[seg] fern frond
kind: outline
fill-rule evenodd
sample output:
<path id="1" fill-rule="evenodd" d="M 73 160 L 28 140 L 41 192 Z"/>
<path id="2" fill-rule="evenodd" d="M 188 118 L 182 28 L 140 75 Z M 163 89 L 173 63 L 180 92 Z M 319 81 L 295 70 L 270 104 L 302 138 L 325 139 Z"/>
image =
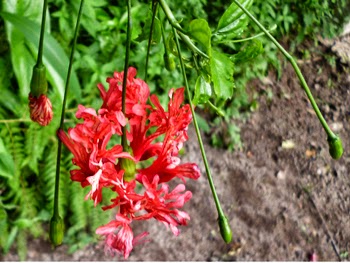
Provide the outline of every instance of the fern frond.
<path id="1" fill-rule="evenodd" d="M 20 230 L 18 233 L 16 242 L 17 246 L 17 252 L 19 256 L 20 261 L 24 261 L 26 260 L 27 252 L 27 234 L 25 230 Z"/>
<path id="2" fill-rule="evenodd" d="M 86 228 L 88 223 L 87 214 L 86 212 L 84 196 L 86 195 L 86 191 L 79 184 L 75 182 L 73 182 L 69 187 L 69 205 L 70 203 L 69 212 L 69 223 L 71 224 L 71 228 L 68 231 L 68 235 L 72 236 L 73 235 L 78 231 Z"/>

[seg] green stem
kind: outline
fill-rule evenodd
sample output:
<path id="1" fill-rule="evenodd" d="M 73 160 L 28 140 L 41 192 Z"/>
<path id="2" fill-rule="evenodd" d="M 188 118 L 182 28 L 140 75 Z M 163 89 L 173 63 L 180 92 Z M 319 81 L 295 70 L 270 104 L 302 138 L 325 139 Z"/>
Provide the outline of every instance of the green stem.
<path id="1" fill-rule="evenodd" d="M 169 22 L 172 26 L 172 27 L 177 29 L 179 31 L 185 34 L 187 33 L 182 29 L 180 25 L 177 21 L 169 7 L 165 0 L 158 0 L 163 10 L 166 15 Z"/>
<path id="2" fill-rule="evenodd" d="M 65 88 L 63 101 L 62 108 L 60 123 L 60 129 L 63 129 L 64 123 L 65 110 L 70 79 L 73 62 L 74 55 L 77 39 L 82 11 L 84 0 L 81 0 L 80 6 L 77 19 L 74 37 L 73 43 L 71 51 L 69 64 Z M 59 192 L 60 170 L 60 163 L 61 159 L 62 143 L 59 139 L 58 144 L 57 158 L 56 173 L 55 190 L 54 203 L 54 208 L 53 217 L 55 217 L 59 216 L 58 201 L 59 203 Z"/>
<path id="3" fill-rule="evenodd" d="M 45 28 L 46 15 L 47 11 L 48 1 L 46 0 L 44 0 L 43 7 L 42 19 L 41 24 L 40 38 L 39 43 L 38 55 L 37 60 L 37 64 L 35 65 L 39 66 L 42 65 L 43 47 L 44 38 Z"/>
<path id="4" fill-rule="evenodd" d="M 147 82 L 147 78 L 148 74 L 147 75 L 148 67 L 149 57 L 151 44 L 153 35 L 154 21 L 156 16 L 158 4 L 158 2 L 153 0 L 152 3 L 152 18 L 151 22 L 150 31 L 148 42 L 147 50 L 146 61 L 145 70 L 145 74 L 144 81 Z"/>
<path id="5" fill-rule="evenodd" d="M 259 21 L 242 5 L 237 0 L 233 0 L 251 20 L 263 31 L 266 35 L 276 46 L 283 54 L 291 64 L 293 66 L 295 73 L 296 73 L 303 88 L 306 93 L 309 100 L 320 122 L 324 129 L 327 134 L 328 138 L 334 139 L 338 138 L 331 130 L 327 124 L 315 101 L 305 80 L 296 62 L 292 56 L 279 44 L 275 38 L 271 35 L 267 29 L 265 29 L 263 25 L 261 25 Z"/>
<path id="6" fill-rule="evenodd" d="M 222 117 L 225 117 L 225 113 L 220 109 L 210 102 L 210 100 L 208 100 L 207 103 L 216 113 Z"/>
<path id="7" fill-rule="evenodd" d="M 193 52 L 198 54 L 207 59 L 209 59 L 208 55 L 207 55 L 195 46 L 193 42 L 191 40 L 186 34 L 186 32 L 182 29 L 180 25 L 175 18 L 172 12 L 167 4 L 165 0 L 158 0 L 168 20 L 172 26 L 174 28 L 179 31 L 178 33 L 181 38 L 186 44 Z"/>
<path id="8" fill-rule="evenodd" d="M 191 98 L 188 81 L 186 76 L 184 64 L 182 59 L 180 46 L 176 30 L 173 28 L 174 37 L 176 42 L 177 51 L 178 51 L 181 69 L 183 77 L 185 84 L 186 95 L 188 99 L 191 111 L 193 117 L 193 121 L 195 129 L 203 160 L 205 167 L 206 172 L 210 187 L 218 213 L 220 228 L 222 231 L 221 223 L 224 219 L 226 223 L 226 228 L 229 227 L 225 216 L 220 203 L 213 181 L 211 173 L 205 151 L 203 143 L 199 129 L 198 124 L 195 113 Z M 230 238 L 224 238 L 227 243 L 231 241 L 232 233 Z M 227 234 L 226 232 L 223 236 Z M 227 229 L 224 231 L 228 231 Z"/>
<path id="9" fill-rule="evenodd" d="M 127 79 L 129 63 L 129 59 L 131 40 L 132 27 L 131 8 L 131 0 L 127 0 L 128 21 L 127 28 L 127 33 L 126 52 L 125 57 L 124 72 L 122 90 L 122 111 L 125 116 L 126 106 L 126 99 Z M 127 127 L 123 125 L 122 131 L 123 135 L 122 136 L 122 146 L 125 151 L 128 147 L 126 134 L 127 132 Z"/>
<path id="10" fill-rule="evenodd" d="M 261 36 L 265 34 L 266 33 L 262 32 L 253 36 L 241 39 L 233 40 L 226 40 L 216 41 L 214 42 L 218 44 L 233 43 L 239 43 L 252 40 Z M 268 31 L 270 32 L 276 29 L 277 28 L 276 24 L 272 26 Z"/>

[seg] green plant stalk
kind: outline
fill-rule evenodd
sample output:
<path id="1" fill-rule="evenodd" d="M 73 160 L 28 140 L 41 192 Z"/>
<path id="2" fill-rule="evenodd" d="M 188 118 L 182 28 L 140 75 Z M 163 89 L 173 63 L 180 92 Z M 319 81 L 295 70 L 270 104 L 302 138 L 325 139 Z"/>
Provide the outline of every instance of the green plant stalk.
<path id="1" fill-rule="evenodd" d="M 127 37 L 125 58 L 124 65 L 124 72 L 122 90 L 122 111 L 125 116 L 126 106 L 126 99 L 127 79 L 129 63 L 130 50 L 131 40 L 132 28 L 131 7 L 131 0 L 127 0 L 128 24 L 127 22 Z M 126 136 L 127 132 L 127 128 L 126 125 L 122 127 L 122 144 L 124 151 L 128 148 L 127 138 Z"/>
<path id="2" fill-rule="evenodd" d="M 270 34 L 268 30 L 264 28 L 261 24 L 247 9 L 236 0 L 233 0 L 239 7 L 265 34 L 276 46 L 283 54 L 291 64 L 293 66 L 295 73 L 296 73 L 303 88 L 306 93 L 309 100 L 316 114 L 328 137 L 329 138 L 334 139 L 338 138 L 331 130 L 327 124 L 315 101 L 307 84 L 296 62 L 292 56 L 282 47 L 274 37 Z"/>
<path id="3" fill-rule="evenodd" d="M 157 0 L 154 4 L 154 0 L 152 2 L 152 18 L 151 22 L 150 31 L 148 42 L 147 51 L 145 67 L 145 74 L 144 81 L 147 82 L 147 78 L 148 74 L 147 75 L 148 67 L 149 57 L 151 44 L 153 35 L 154 23 L 154 22 L 156 15 L 158 6 L 158 2 Z"/>
<path id="4" fill-rule="evenodd" d="M 43 7 L 42 19 L 41 23 L 41 27 L 39 43 L 38 53 L 37 62 L 36 66 L 40 66 L 44 63 L 42 61 L 43 51 L 44 35 L 45 29 L 45 25 L 46 17 L 48 2 L 47 0 L 44 0 Z"/>
<path id="5" fill-rule="evenodd" d="M 181 70 L 185 84 L 186 95 L 188 99 L 191 111 L 193 117 L 193 121 L 197 137 L 201 152 L 203 161 L 205 166 L 207 176 L 214 200 L 217 209 L 220 228 L 221 233 L 226 243 L 230 242 L 232 238 L 232 233 L 227 221 L 227 219 L 222 209 L 213 181 L 211 173 L 207 159 L 203 143 L 199 129 L 194 109 L 192 102 L 188 83 L 185 71 L 185 67 L 182 59 L 180 46 L 176 30 L 173 26 L 173 31 L 180 62 Z M 225 229 L 222 231 L 222 227 L 223 223 Z"/>
<path id="6" fill-rule="evenodd" d="M 224 40 L 220 41 L 216 41 L 214 42 L 218 44 L 233 43 L 239 43 L 252 40 L 256 38 L 258 38 L 266 33 L 262 32 L 253 36 L 241 39 L 231 40 Z M 275 23 L 268 31 L 270 32 L 276 29 L 277 27 L 277 26 Z"/>
<path id="7" fill-rule="evenodd" d="M 179 31 L 178 33 L 181 38 L 186 44 L 194 53 L 198 54 L 207 59 L 209 59 L 208 55 L 207 55 L 199 49 L 198 49 L 187 35 L 185 31 L 182 29 L 180 25 L 175 18 L 172 12 L 167 4 L 165 0 L 158 0 L 168 20 L 172 27 Z"/>
<path id="8" fill-rule="evenodd" d="M 64 120 L 67 97 L 68 92 L 71 73 L 73 62 L 74 55 L 77 39 L 79 29 L 81 14 L 82 16 L 82 9 L 84 4 L 84 0 L 81 0 L 78 14 L 77 19 L 74 37 L 73 43 L 71 51 L 69 65 L 67 75 L 64 95 L 61 116 L 59 129 L 63 129 Z M 55 187 L 54 204 L 54 208 L 53 215 L 52 219 L 56 219 L 60 218 L 59 213 L 59 209 L 58 205 L 59 201 L 59 192 L 60 170 L 60 165 L 62 148 L 62 144 L 61 140 L 58 140 L 57 162 L 56 169 Z"/>

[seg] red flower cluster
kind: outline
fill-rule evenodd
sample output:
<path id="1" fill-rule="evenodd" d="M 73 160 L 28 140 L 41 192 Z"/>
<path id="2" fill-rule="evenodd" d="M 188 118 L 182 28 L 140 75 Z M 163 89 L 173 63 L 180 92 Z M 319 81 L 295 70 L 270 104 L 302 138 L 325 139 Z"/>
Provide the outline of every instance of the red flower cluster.
<path id="1" fill-rule="evenodd" d="M 200 174 L 197 164 L 192 163 L 181 164 L 178 154 L 184 143 L 188 138 L 187 133 L 188 126 L 192 120 L 192 116 L 189 105 L 182 105 L 184 98 L 184 89 L 170 90 L 169 95 L 168 112 L 163 108 L 155 95 L 150 95 L 149 87 L 143 80 L 135 78 L 137 69 L 131 67 L 128 71 L 126 97 L 126 107 L 125 116 L 122 112 L 122 85 L 124 73 L 114 73 L 113 77 L 107 79 L 110 88 L 106 91 L 102 84 L 98 85 L 103 102 L 102 107 L 97 112 L 93 109 L 79 105 L 76 117 L 84 121 L 68 131 L 68 135 L 59 129 L 58 136 L 73 154 L 73 163 L 81 169 L 71 170 L 71 179 L 80 182 L 83 187 L 91 185 L 91 189 L 86 198 L 91 198 L 96 206 L 102 199 L 102 188 L 109 188 L 117 194 L 110 205 L 102 208 L 105 210 L 117 207 L 118 211 L 113 221 L 97 229 L 96 233 L 105 236 L 107 252 L 123 254 L 126 259 L 136 243 L 149 233 L 145 232 L 135 237 L 131 227 L 132 222 L 138 220 L 145 220 L 153 218 L 163 223 L 170 228 L 175 235 L 179 234 L 178 226 L 187 224 L 189 217 L 187 213 L 179 210 L 192 196 L 191 192 L 185 190 L 185 184 L 180 184 L 171 191 L 166 183 L 172 179 L 178 177 L 185 183 L 185 178 L 198 179 Z M 123 149 L 122 145 L 116 145 L 107 149 L 108 143 L 113 135 L 121 136 L 124 125 L 128 125 L 127 139 L 129 143 L 130 149 Z M 144 160 L 154 160 L 148 167 L 142 167 Z M 136 191 L 137 184 L 143 187 L 141 191 Z M 163 142 L 155 142 L 157 138 L 163 138 Z M 147 104 L 150 98 L 151 104 Z"/>

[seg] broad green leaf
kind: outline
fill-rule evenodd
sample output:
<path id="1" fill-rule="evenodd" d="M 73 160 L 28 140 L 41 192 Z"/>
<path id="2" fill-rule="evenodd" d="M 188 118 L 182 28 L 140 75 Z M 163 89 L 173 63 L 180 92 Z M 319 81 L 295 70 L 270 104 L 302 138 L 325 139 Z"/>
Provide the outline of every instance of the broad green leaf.
<path id="1" fill-rule="evenodd" d="M 247 18 L 243 11 L 234 3 L 232 3 L 222 16 L 219 21 L 217 29 L 217 33 L 222 34 L 230 34 L 230 38 L 233 38 L 239 36 L 243 31 L 246 26 L 247 22 Z M 240 3 L 247 9 L 249 9 L 252 4 L 253 0 L 239 0 Z"/>
<path id="2" fill-rule="evenodd" d="M 212 50 L 210 59 L 210 63 L 211 75 L 214 86 L 214 91 L 216 95 L 220 98 L 224 99 L 228 99 L 232 97 L 233 93 L 234 84 L 233 77 L 234 69 L 234 65 L 232 61 L 226 55 L 215 50 Z"/>
<path id="3" fill-rule="evenodd" d="M 210 83 L 208 83 L 202 75 L 199 75 L 197 78 L 195 85 L 195 92 L 193 100 L 193 102 L 195 105 L 202 104 L 206 103 L 210 98 L 212 94 L 212 89 Z"/>
<path id="4" fill-rule="evenodd" d="M 195 19 L 190 22 L 189 27 L 189 32 L 188 30 L 189 35 L 204 47 L 207 52 L 211 47 L 211 31 L 210 29 L 207 21 L 203 19 Z"/>
<path id="5" fill-rule="evenodd" d="M 236 54 L 232 56 L 234 63 L 238 63 L 248 61 L 255 58 L 264 52 L 264 49 L 261 41 L 254 39 L 253 41 L 248 44 L 245 48 Z"/>
<path id="6" fill-rule="evenodd" d="M 66 77 L 69 61 L 64 51 L 57 41 L 49 34 L 45 32 L 45 36 L 43 57 L 44 63 L 47 69 L 49 76 L 50 83 L 57 89 L 61 97 L 61 101 L 63 98 Z M 0 15 L 6 20 L 11 23 L 17 28 L 18 28 L 25 37 L 29 42 L 35 45 L 36 49 L 38 48 L 40 29 L 39 25 L 24 17 L 20 16 L 16 14 L 12 14 L 5 12 L 1 12 Z M 81 100 L 81 91 L 77 76 L 73 71 L 72 73 L 70 83 L 70 87 L 74 96 L 77 100 Z M 28 83 L 30 82 L 30 79 L 27 79 Z M 21 76 L 17 76 L 18 80 Z"/>

